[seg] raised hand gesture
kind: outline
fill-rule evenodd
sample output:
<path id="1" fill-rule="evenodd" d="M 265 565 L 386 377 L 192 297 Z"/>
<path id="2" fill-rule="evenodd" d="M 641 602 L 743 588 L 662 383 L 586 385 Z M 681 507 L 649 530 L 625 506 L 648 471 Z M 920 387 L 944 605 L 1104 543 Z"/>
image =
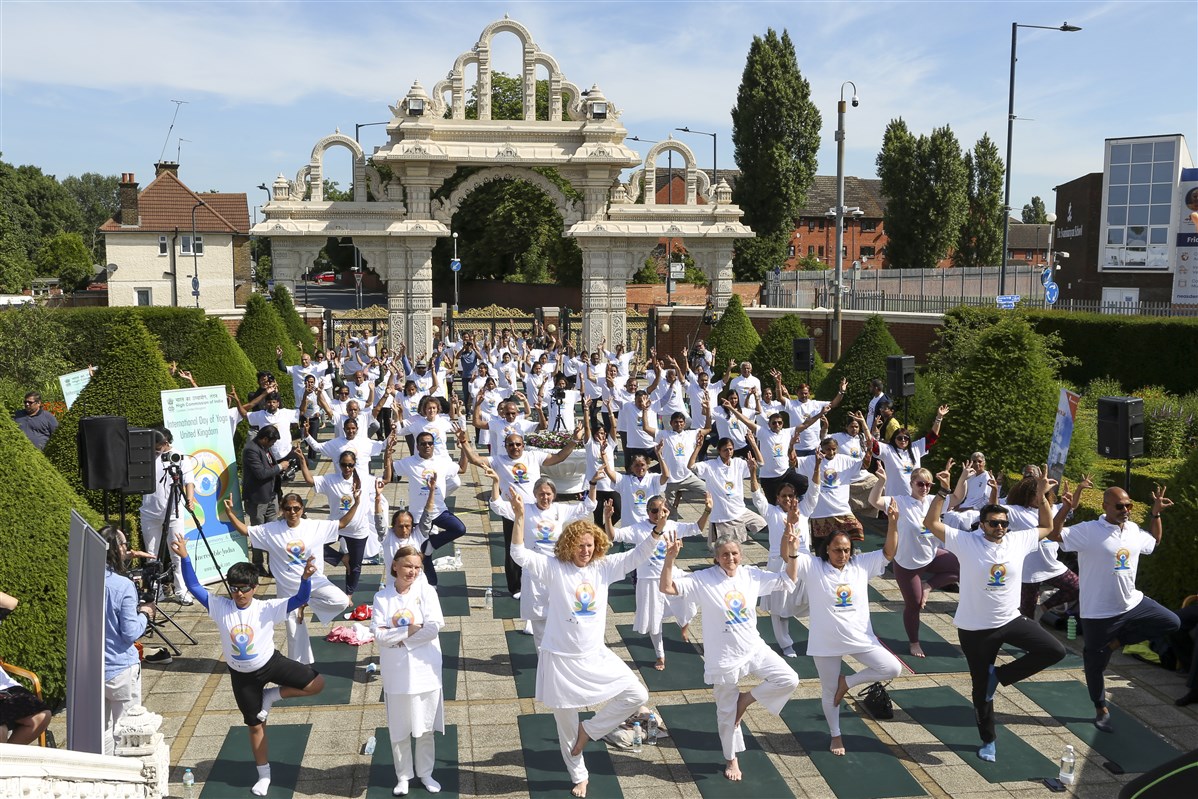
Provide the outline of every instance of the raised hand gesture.
<path id="1" fill-rule="evenodd" d="M 181 535 L 171 534 L 169 537 L 169 546 L 172 552 L 181 559 L 189 557 L 186 545 L 186 538 Z"/>
<path id="2" fill-rule="evenodd" d="M 306 564 L 301 576 L 301 580 L 308 580 L 317 572 L 317 566 L 315 556 L 311 555 L 307 559 Z"/>
<path id="3" fill-rule="evenodd" d="M 1157 483 L 1156 488 L 1151 494 L 1153 500 L 1152 513 L 1160 513 L 1174 504 L 1173 500 L 1165 496 L 1167 486 L 1158 484 Z"/>

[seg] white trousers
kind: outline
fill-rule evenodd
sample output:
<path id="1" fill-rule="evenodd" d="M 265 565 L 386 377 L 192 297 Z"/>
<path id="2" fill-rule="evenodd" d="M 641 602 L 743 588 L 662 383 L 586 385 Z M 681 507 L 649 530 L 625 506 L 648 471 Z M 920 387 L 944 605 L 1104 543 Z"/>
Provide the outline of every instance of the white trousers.
<path id="1" fill-rule="evenodd" d="M 601 707 L 592 718 L 582 723 L 589 740 L 598 741 L 619 726 L 648 700 L 647 689 L 630 673 L 626 688 Z M 576 785 L 589 779 L 582 753 L 573 757 L 571 750 L 576 742 L 579 723 L 579 712 L 577 708 L 553 709 L 558 732 L 561 754 L 572 783 Z"/>
<path id="2" fill-rule="evenodd" d="M 847 677 L 846 682 L 850 690 L 858 685 L 880 681 L 890 681 L 901 673 L 902 665 L 898 658 L 879 644 L 868 651 L 851 653 L 852 657 L 867 667 L 863 670 Z M 833 704 L 833 700 L 838 687 L 842 660 L 842 656 L 815 656 L 814 659 L 821 684 L 822 708 L 832 737 L 837 737 L 841 735 L 839 720 L 840 716 L 840 703 Z"/>
<path id="3" fill-rule="evenodd" d="M 115 745 L 114 735 L 116 726 L 128 709 L 142 703 L 141 663 L 135 663 L 105 682 L 104 693 L 104 716 L 105 720 L 104 755 L 114 755 Z"/>
<path id="4" fill-rule="evenodd" d="M 140 516 L 141 527 L 144 550 L 158 557 L 161 540 L 163 524 L 169 514 L 155 514 L 142 510 Z M 180 595 L 186 594 L 187 590 L 183 580 L 180 559 L 174 552 L 170 551 L 171 561 L 174 565 L 174 584 L 175 592 Z M 182 537 L 185 533 L 183 518 L 187 511 L 180 500 L 179 515 L 169 520 L 168 527 L 168 534 Z"/>
<path id="5" fill-rule="evenodd" d="M 312 613 L 322 622 L 328 622 L 335 618 L 349 606 L 350 601 L 347 595 L 321 575 L 319 579 L 314 576 L 308 606 Z M 306 622 L 302 624 L 298 622 L 300 610 L 288 614 L 286 623 L 288 655 L 290 659 L 309 665 L 315 662 Z"/>
<path id="6" fill-rule="evenodd" d="M 539 653 L 545 633 L 546 623 L 545 619 L 531 619 L 530 624 L 534 639 L 535 650 Z"/>
<path id="7" fill-rule="evenodd" d="M 798 676 L 780 655 L 763 646 L 738 672 L 738 677 L 753 676 L 763 681 L 750 691 L 755 700 L 774 715 L 778 716 L 800 682 Z M 716 706 L 718 731 L 725 760 L 732 761 L 738 752 L 745 750 L 741 726 L 735 723 L 737 703 L 741 692 L 736 681 L 725 683 L 717 683 L 712 686 Z"/>
<path id="8" fill-rule="evenodd" d="M 423 779 L 432 775 L 435 759 L 434 733 L 430 731 L 420 736 L 408 736 L 399 741 L 392 741 L 392 751 L 396 775 L 399 780 L 410 780 L 415 777 Z"/>

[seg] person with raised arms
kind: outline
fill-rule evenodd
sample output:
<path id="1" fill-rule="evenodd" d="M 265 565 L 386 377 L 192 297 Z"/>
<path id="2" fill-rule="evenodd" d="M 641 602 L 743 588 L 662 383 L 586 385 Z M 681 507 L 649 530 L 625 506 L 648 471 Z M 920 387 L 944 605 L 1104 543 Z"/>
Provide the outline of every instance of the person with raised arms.
<path id="1" fill-rule="evenodd" d="M 817 503 L 818 491 L 810 491 L 808 478 L 791 470 L 784 474 L 776 489 L 776 504 L 769 504 L 763 490 L 759 488 L 753 492 L 754 503 L 767 522 L 769 551 L 766 571 L 782 571 L 785 565 L 781 547 L 785 531 L 789 527 L 799 539 L 799 552 L 810 553 L 811 539 L 808 518 Z M 783 655 L 792 658 L 797 656 L 789 629 L 789 619 L 808 614 L 808 605 L 805 585 L 799 582 L 793 590 L 779 590 L 761 596 L 759 608 L 770 614 L 772 630 Z M 790 458 L 795 460 L 795 453 L 791 448 Z"/>
<path id="2" fill-rule="evenodd" d="M 272 706 L 278 699 L 319 694 L 324 688 L 324 678 L 310 666 L 285 657 L 274 648 L 274 625 L 298 611 L 309 599 L 312 576 L 317 572 L 319 560 L 314 554 L 307 554 L 298 577 L 296 590 L 290 595 L 270 600 L 257 600 L 254 595 L 258 586 L 258 570 L 252 563 L 238 563 L 229 567 L 226 576 L 233 596 L 228 598 L 210 594 L 199 582 L 189 557 L 184 537 L 173 537 L 170 541 L 172 552 L 179 557 L 184 580 L 192 596 L 204 607 L 219 629 L 224 658 L 229 670 L 234 697 L 248 730 L 250 744 L 258 775 L 251 791 L 255 796 L 267 796 L 271 778 L 265 724 Z M 226 501 L 232 519 L 231 504 Z"/>
<path id="3" fill-rule="evenodd" d="M 739 541 L 729 536 L 721 536 L 715 543 L 714 566 L 689 575 L 675 575 L 673 566 L 682 548 L 682 539 L 676 538 L 668 545 L 658 586 L 663 594 L 696 601 L 702 612 L 705 669 L 704 681 L 712 686 L 716 707 L 717 727 L 726 764 L 724 775 L 729 781 L 740 781 L 743 776 L 738 763 L 738 753 L 745 750 L 741 721 L 748 708 L 757 701 L 775 715 L 779 715 L 799 683 L 799 678 L 782 657 L 767 646 L 757 629 L 756 607 L 759 596 L 773 591 L 794 589 L 797 571 L 798 538 L 792 528 L 783 535 L 782 549 L 787 565 L 783 572 L 767 572 L 752 566 L 741 566 L 743 555 Z M 740 691 L 739 682 L 746 677 L 754 677 L 763 681 L 750 690 Z"/>
<path id="4" fill-rule="evenodd" d="M 1019 612 L 1023 562 L 1052 531 L 1053 519 L 1047 494 L 1056 481 L 1048 479 L 1046 466 L 1037 481 L 1036 492 L 1039 499 L 1038 528 L 1010 530 L 1009 511 L 1001 505 L 987 504 L 980 510 L 980 533 L 947 527 L 940 518 L 945 499 L 950 495 L 951 475 L 947 469 L 935 475 L 941 486 L 924 519 L 924 525 L 960 562 L 959 601 L 953 624 L 958 628 L 958 639 L 969 666 L 972 685 L 972 699 L 982 744 L 977 757 L 994 763 L 997 757 L 993 699 L 999 685 L 1009 685 L 1027 678 L 1055 664 L 1066 655 L 1062 643 L 1039 624 Z M 994 666 L 998 651 L 1009 644 L 1024 650 L 1025 654 L 1000 666 Z"/>
<path id="5" fill-rule="evenodd" d="M 589 775 L 581 753 L 589 740 L 599 740 L 620 725 L 648 699 L 648 692 L 632 671 L 604 642 L 609 585 L 649 558 L 661 535 L 654 532 L 631 551 L 607 556 L 610 542 L 602 529 L 585 519 L 567 525 L 555 544 L 553 557 L 525 547 L 524 499 L 514 486 L 507 494 L 513 510 L 512 558 L 544 586 L 547 597 L 546 626 L 537 670 L 535 699 L 553 710 L 559 737 L 561 753 L 574 787 L 571 793 L 576 797 L 586 797 Z M 589 721 L 579 722 L 579 708 L 605 703 Z"/>

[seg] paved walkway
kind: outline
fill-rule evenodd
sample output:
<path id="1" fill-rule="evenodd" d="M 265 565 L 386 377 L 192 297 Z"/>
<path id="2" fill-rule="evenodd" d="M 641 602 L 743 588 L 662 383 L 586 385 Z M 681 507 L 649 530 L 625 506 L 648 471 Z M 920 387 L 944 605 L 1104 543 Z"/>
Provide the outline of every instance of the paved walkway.
<path id="1" fill-rule="evenodd" d="M 483 591 L 500 569 L 492 567 L 487 540 L 500 536 L 499 525 L 490 521 L 475 469 L 457 494 L 456 507 L 470 532 L 460 541 L 470 593 L 470 616 L 448 617 L 446 631 L 460 631 L 463 651 L 454 700 L 446 702 L 446 724 L 457 725 L 460 790 L 462 795 L 520 797 L 530 796 L 518 718 L 547 710 L 517 693 L 505 633 L 516 629 L 514 620 L 496 619 L 483 606 Z M 199 641 L 169 666 L 147 666 L 144 671 L 145 705 L 165 718 L 163 730 L 171 747 L 171 794 L 180 797 L 183 768 L 193 769 L 199 790 L 209 777 L 247 788 L 227 791 L 230 796 L 247 796 L 254 776 L 251 766 L 213 772 L 213 762 L 231 730 L 240 726 L 214 626 L 198 605 L 180 610 L 175 619 Z M 285 700 L 272 711 L 270 725 L 311 724 L 294 794 L 307 797 L 363 797 L 368 790 L 389 797 L 393 773 L 380 785 L 369 786 L 370 758 L 360 753 L 367 738 L 385 724 L 379 680 L 365 674 L 366 663 L 378 660 L 374 644 L 358 650 L 350 701 L 336 706 L 289 707 Z M 1055 767 L 1014 782 L 990 782 L 974 769 L 972 711 L 964 724 L 971 748 L 954 751 L 897 705 L 894 720 L 875 723 L 852 697 L 847 703 L 864 717 L 864 726 L 931 797 L 962 799 L 1047 796 L 1037 778 L 1055 775 Z M 1117 654 L 1107 675 L 1111 699 L 1165 741 L 1182 751 L 1198 747 L 1198 713 L 1172 705 L 1185 690 L 1182 677 Z M 764 751 L 764 757 L 796 797 L 891 796 L 869 773 L 860 773 L 854 790 L 836 792 L 821 772 L 828 738 L 822 718 L 811 721 L 811 751 L 804 750 L 783 721 L 754 705 L 747 714 L 747 727 Z M 1054 762 L 1068 743 L 1077 749 L 1079 775 L 1072 793 L 1091 799 L 1114 796 L 1131 775 L 1116 777 L 1102 767 L 1107 760 L 1013 686 L 999 689 L 996 705 L 999 723 Z M 609 748 L 621 791 L 628 797 L 750 796 L 765 799 L 773 794 L 750 781 L 736 787 L 706 775 L 697 780 L 671 739 L 637 753 Z M 967 673 L 901 675 L 890 690 L 939 687 L 943 694 L 967 702 L 970 687 Z M 922 618 L 948 642 L 957 641 L 951 620 L 956 595 L 936 592 Z M 713 701 L 709 688 L 651 691 L 650 705 L 667 708 Z M 615 626 L 631 623 L 632 613 L 609 613 L 607 642 L 625 661 L 633 661 Z M 893 581 L 879 577 L 871 586 L 885 599 L 873 611 L 901 612 L 901 599 Z M 1081 668 L 1042 672 L 1036 682 L 1082 681 Z M 795 699 L 819 699 L 818 681 L 803 678 Z M 394 484 L 386 489 L 393 508 L 406 493 L 406 486 Z M 750 562 L 764 563 L 766 551 L 754 542 L 748 550 Z M 62 717 L 55 719 L 57 740 L 66 740 Z M 313 639 L 328 632 L 329 625 L 312 624 Z M 324 500 L 318 497 L 311 516 L 322 519 Z M 1086 702 L 1072 711 L 1087 719 L 1092 709 Z M 272 762 L 286 754 L 277 744 L 272 750 Z M 698 512 L 684 509 L 683 518 L 692 521 Z M 274 787 L 271 796 L 286 796 L 291 792 Z M 267 580 L 263 595 L 273 595 L 273 583 Z M 203 796 L 222 796 L 213 785 Z M 1079 656 L 1080 641 L 1066 643 Z M 369 603 L 370 597 L 361 592 L 354 600 Z M 700 624 L 694 623 L 691 635 L 699 638 Z M 424 794 L 415 781 L 412 796 Z M 275 644 L 285 649 L 281 631 Z M 365 573 L 380 574 L 377 565 Z M 713 714 L 707 728 L 714 733 Z"/>

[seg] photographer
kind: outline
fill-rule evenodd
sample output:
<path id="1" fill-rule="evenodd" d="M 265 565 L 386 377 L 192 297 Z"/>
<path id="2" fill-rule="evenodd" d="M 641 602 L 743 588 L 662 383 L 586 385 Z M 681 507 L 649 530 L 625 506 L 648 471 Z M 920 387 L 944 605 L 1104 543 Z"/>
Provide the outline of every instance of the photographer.
<path id="1" fill-rule="evenodd" d="M 173 437 L 168 429 L 154 430 L 153 438 L 155 453 L 154 491 L 144 494 L 140 511 L 141 533 L 145 551 L 158 559 L 164 529 L 172 536 L 182 537 L 185 533 L 184 515 L 194 508 L 194 475 L 190 458 L 172 449 Z M 174 589 L 174 599 L 184 605 L 192 605 L 193 601 L 184 583 L 177 558 L 172 553 Z M 172 487 L 177 485 L 178 489 L 172 497 Z"/>
<path id="2" fill-rule="evenodd" d="M 276 462 L 271 448 L 281 438 L 278 429 L 271 425 L 266 425 L 258 430 L 256 436 L 246 444 L 241 460 L 242 480 L 242 490 L 241 494 L 244 510 L 251 524 L 260 525 L 278 519 L 278 499 L 281 494 L 282 472 L 295 464 L 295 457 Z M 252 561 L 261 576 L 266 576 L 270 572 L 265 568 L 263 550 L 251 549 Z"/>
<path id="3" fill-rule="evenodd" d="M 580 391 L 567 389 L 567 377 L 560 373 L 554 378 L 554 386 L 547 399 L 548 411 L 548 430 L 556 432 L 563 432 L 572 431 L 575 427 L 575 406 L 580 400 Z"/>
<path id="4" fill-rule="evenodd" d="M 125 534 L 118 527 L 107 525 L 99 531 L 108 545 L 105 578 L 105 630 L 104 687 L 105 721 L 104 754 L 112 755 L 115 748 L 114 732 L 117 724 L 130 707 L 141 704 L 142 694 L 140 657 L 135 643 L 145 632 L 153 613 L 153 605 L 139 602 L 136 587 L 126 573 L 126 564 L 132 556 L 146 557 L 150 553 L 130 551 Z"/>

